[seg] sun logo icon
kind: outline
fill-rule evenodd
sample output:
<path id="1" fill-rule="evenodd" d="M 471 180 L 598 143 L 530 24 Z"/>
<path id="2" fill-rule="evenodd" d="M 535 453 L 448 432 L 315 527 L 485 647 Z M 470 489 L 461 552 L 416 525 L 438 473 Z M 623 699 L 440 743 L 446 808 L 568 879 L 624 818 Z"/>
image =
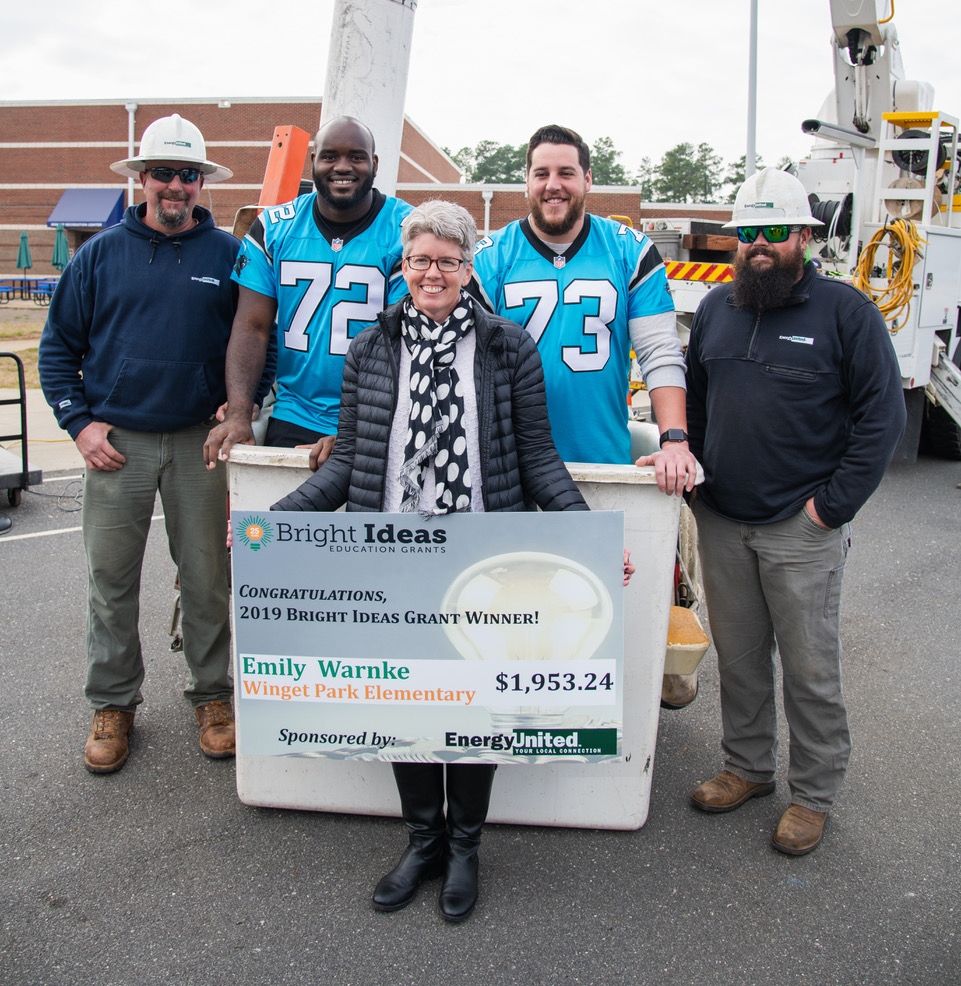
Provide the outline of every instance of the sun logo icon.
<path id="1" fill-rule="evenodd" d="M 272 540 L 273 533 L 271 525 L 259 517 L 248 517 L 241 520 L 237 532 L 238 539 L 247 547 L 254 551 L 258 551 Z"/>

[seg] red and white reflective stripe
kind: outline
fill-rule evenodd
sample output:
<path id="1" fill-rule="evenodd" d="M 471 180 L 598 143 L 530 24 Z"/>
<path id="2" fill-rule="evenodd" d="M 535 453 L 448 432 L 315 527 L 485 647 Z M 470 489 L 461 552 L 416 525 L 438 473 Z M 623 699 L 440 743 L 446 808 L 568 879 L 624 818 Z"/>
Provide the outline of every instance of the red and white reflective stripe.
<path id="1" fill-rule="evenodd" d="M 719 264 L 671 261 L 664 264 L 668 279 L 678 279 L 719 283 L 733 281 L 733 267 L 729 264 Z"/>

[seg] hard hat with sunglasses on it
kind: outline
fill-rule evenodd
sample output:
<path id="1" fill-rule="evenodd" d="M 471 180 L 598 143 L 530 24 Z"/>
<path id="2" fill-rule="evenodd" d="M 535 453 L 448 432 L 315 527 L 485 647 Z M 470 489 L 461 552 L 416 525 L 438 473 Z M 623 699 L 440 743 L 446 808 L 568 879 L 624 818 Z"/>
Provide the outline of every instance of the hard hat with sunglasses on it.
<path id="1" fill-rule="evenodd" d="M 190 170 L 203 174 L 206 184 L 231 178 L 233 174 L 231 170 L 207 159 L 204 137 L 195 125 L 176 114 L 154 120 L 144 131 L 141 139 L 139 154 L 127 159 L 115 162 L 109 166 L 115 173 L 138 179 L 140 173 L 150 170 L 150 162 L 175 162 L 193 166 Z M 186 184 L 186 178 L 181 174 L 182 179 Z"/>
<path id="2" fill-rule="evenodd" d="M 766 168 L 757 172 L 745 181 L 737 192 L 731 221 L 724 225 L 723 229 L 737 229 L 739 241 L 752 244 L 762 228 L 766 239 L 772 243 L 784 242 L 794 232 L 798 232 L 805 227 L 822 226 L 822 222 L 812 216 L 807 193 L 799 180 L 788 173 L 775 168 Z"/>

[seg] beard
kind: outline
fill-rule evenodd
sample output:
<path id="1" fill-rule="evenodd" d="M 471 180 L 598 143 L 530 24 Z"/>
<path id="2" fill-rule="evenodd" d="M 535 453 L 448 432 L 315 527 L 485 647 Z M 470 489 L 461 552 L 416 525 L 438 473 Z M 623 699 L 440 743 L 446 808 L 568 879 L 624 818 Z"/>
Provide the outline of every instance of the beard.
<path id="1" fill-rule="evenodd" d="M 585 209 L 586 195 L 569 198 L 567 213 L 563 218 L 555 221 L 547 220 L 539 201 L 531 199 L 529 203 L 531 214 L 535 226 L 543 233 L 552 237 L 561 237 L 570 232 L 583 217 Z"/>
<path id="2" fill-rule="evenodd" d="M 798 241 L 794 251 L 785 255 L 776 251 L 765 245 L 754 244 L 746 254 L 737 253 L 733 261 L 734 279 L 732 286 L 732 297 L 735 307 L 742 310 L 761 311 L 783 307 L 787 302 L 795 285 L 803 275 L 806 248 Z M 752 263 L 752 258 L 763 255 L 771 259 L 771 265 L 760 269 Z"/>
<path id="3" fill-rule="evenodd" d="M 357 187 L 349 197 L 337 197 L 333 195 L 324 180 L 319 180 L 315 172 L 313 176 L 313 181 L 317 194 L 332 208 L 339 211 L 347 211 L 358 205 L 372 189 L 375 181 L 375 175 L 372 170 L 368 175 Z"/>
<path id="4" fill-rule="evenodd" d="M 186 223 L 190 211 L 187 196 L 182 199 L 164 196 L 160 199 L 156 212 L 157 222 L 166 228 L 177 229 Z M 164 207 L 166 202 L 173 202 L 180 203 L 180 207 L 173 211 Z"/>

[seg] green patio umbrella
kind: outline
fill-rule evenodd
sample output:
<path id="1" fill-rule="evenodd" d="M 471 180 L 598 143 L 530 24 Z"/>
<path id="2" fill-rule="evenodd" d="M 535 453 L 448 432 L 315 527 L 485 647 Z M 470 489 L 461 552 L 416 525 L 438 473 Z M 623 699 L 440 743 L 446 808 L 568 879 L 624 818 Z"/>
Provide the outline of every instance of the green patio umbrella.
<path id="1" fill-rule="evenodd" d="M 26 231 L 21 231 L 20 238 L 17 262 L 16 266 L 24 271 L 33 266 L 27 235 Z"/>
<path id="2" fill-rule="evenodd" d="M 56 228 L 55 242 L 53 247 L 52 264 L 57 269 L 62 271 L 69 261 L 69 249 L 66 234 L 63 224 L 58 224 Z"/>

